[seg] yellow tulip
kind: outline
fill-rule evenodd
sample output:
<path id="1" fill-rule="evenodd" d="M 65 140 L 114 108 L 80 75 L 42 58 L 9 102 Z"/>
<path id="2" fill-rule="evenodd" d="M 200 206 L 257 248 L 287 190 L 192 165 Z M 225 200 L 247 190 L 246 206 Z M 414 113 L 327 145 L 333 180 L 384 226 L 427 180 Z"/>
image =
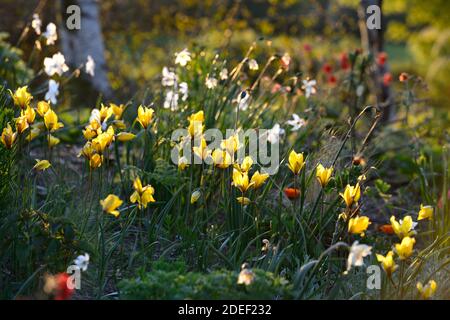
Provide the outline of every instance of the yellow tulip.
<path id="1" fill-rule="evenodd" d="M 94 153 L 89 159 L 89 164 L 91 168 L 95 169 L 101 166 L 103 161 L 103 156 L 97 153 Z"/>
<path id="2" fill-rule="evenodd" d="M 395 244 L 395 250 L 401 260 L 404 260 L 411 256 L 413 251 L 413 247 L 415 243 L 415 239 L 407 236 L 402 239 L 402 240 L 400 244 Z"/>
<path id="3" fill-rule="evenodd" d="M 148 203 L 151 202 L 155 202 L 155 200 L 153 196 L 154 192 L 154 188 L 150 185 L 143 187 L 141 181 L 139 177 L 137 177 L 134 181 L 133 186 L 135 190 L 133 194 L 130 196 L 130 200 L 133 204 L 134 203 L 138 202 L 138 207 L 139 209 L 146 208 Z"/>
<path id="4" fill-rule="evenodd" d="M 353 204 L 358 202 L 360 198 L 361 194 L 360 186 L 358 182 L 356 185 L 357 186 L 353 186 L 347 185 L 343 194 L 341 192 L 340 195 L 344 200 L 348 208 L 350 208 Z"/>
<path id="5" fill-rule="evenodd" d="M 48 169 L 51 165 L 49 161 L 47 160 L 42 160 L 36 159 L 36 163 L 33 168 L 34 169 L 40 171 Z"/>
<path id="6" fill-rule="evenodd" d="M 316 169 L 316 177 L 322 187 L 324 187 L 328 184 L 333 172 L 333 167 L 326 168 L 321 164 L 319 164 Z"/>
<path id="7" fill-rule="evenodd" d="M 368 217 L 366 216 L 359 216 L 354 218 L 350 218 L 349 222 L 348 223 L 348 232 L 352 234 L 361 234 L 361 236 L 364 236 L 364 232 L 366 231 L 368 227 L 371 223 Z"/>
<path id="8" fill-rule="evenodd" d="M 239 171 L 235 169 L 233 169 L 233 173 L 232 180 L 233 180 L 232 185 L 233 185 L 237 188 L 243 193 L 245 193 L 248 189 L 254 185 L 254 182 L 249 182 L 249 178 L 247 173 L 242 173 Z"/>
<path id="9" fill-rule="evenodd" d="M 421 282 L 418 282 L 416 286 L 419 293 L 423 299 L 429 299 L 433 297 L 437 289 L 437 284 L 434 280 L 430 280 L 425 286 L 425 288 Z"/>
<path id="10" fill-rule="evenodd" d="M 197 191 L 194 191 L 191 195 L 190 203 L 193 204 L 197 202 L 201 195 L 201 192 L 199 190 L 195 190 Z"/>
<path id="11" fill-rule="evenodd" d="M 126 106 L 122 104 L 118 105 L 114 104 L 115 103 L 110 103 L 110 107 L 114 115 L 116 120 L 120 120 L 122 117 L 124 111 L 126 107 Z"/>
<path id="12" fill-rule="evenodd" d="M 429 219 L 431 220 L 433 218 L 434 208 L 431 206 L 423 206 L 421 203 L 421 207 L 418 216 L 418 220 Z"/>
<path id="13" fill-rule="evenodd" d="M 13 99 L 15 105 L 19 106 L 22 110 L 28 107 L 33 97 L 31 95 L 27 90 L 27 86 L 22 86 L 24 87 L 19 87 L 13 94 L 11 90 L 9 90 L 9 91 Z"/>
<path id="14" fill-rule="evenodd" d="M 232 159 L 229 153 L 225 150 L 215 149 L 212 154 L 212 157 L 214 165 L 218 167 L 218 168 L 225 169 L 229 167 L 232 163 Z"/>
<path id="15" fill-rule="evenodd" d="M 417 223 L 413 221 L 411 216 L 405 216 L 403 220 L 400 220 L 400 223 L 396 221 L 395 216 L 391 216 L 390 221 L 393 229 L 397 236 L 401 239 L 405 237 L 414 235 L 415 233 L 414 228 Z"/>
<path id="16" fill-rule="evenodd" d="M 48 144 L 51 149 L 53 147 L 60 143 L 60 139 L 52 135 L 50 135 L 49 138 Z"/>
<path id="17" fill-rule="evenodd" d="M 253 283 L 255 277 L 254 272 L 247 268 L 242 268 L 242 269 L 238 277 L 237 285 L 238 284 L 243 284 L 247 286 Z"/>
<path id="18" fill-rule="evenodd" d="M 304 159 L 303 153 L 296 153 L 293 149 L 289 155 L 288 162 L 289 160 L 288 166 L 291 171 L 296 175 L 298 175 L 305 164 Z"/>
<path id="19" fill-rule="evenodd" d="M 96 150 L 93 148 L 92 143 L 88 141 L 83 147 L 79 154 L 78 153 L 78 157 L 83 156 L 87 159 L 91 159 L 91 157 L 95 154 Z"/>
<path id="20" fill-rule="evenodd" d="M 204 115 L 204 111 L 197 111 L 199 112 L 195 113 L 188 117 L 189 124 L 188 129 L 190 135 L 193 136 L 200 134 L 202 134 L 203 130 Z"/>
<path id="21" fill-rule="evenodd" d="M 226 139 L 224 139 L 221 143 L 221 148 L 226 150 L 230 155 L 234 155 L 239 148 L 240 147 L 239 136 L 236 134 L 235 134 Z"/>
<path id="22" fill-rule="evenodd" d="M 247 205 L 251 203 L 251 200 L 249 198 L 245 197 L 237 197 L 236 199 L 238 203 L 242 204 L 243 205 Z"/>
<path id="23" fill-rule="evenodd" d="M 47 129 L 51 132 L 55 131 L 63 127 L 64 125 L 60 122 L 58 122 L 58 117 L 55 112 L 51 109 L 50 109 L 45 113 L 44 118 L 44 122 Z"/>
<path id="24" fill-rule="evenodd" d="M 197 148 L 197 146 L 193 147 L 193 150 L 196 155 L 201 159 L 203 160 L 207 158 L 211 153 L 211 149 L 210 151 L 207 147 L 206 141 L 203 137 L 202 139 L 201 137 L 200 144 Z"/>
<path id="25" fill-rule="evenodd" d="M 8 126 L 3 129 L 1 137 L 1 141 L 3 144 L 7 149 L 11 149 L 16 140 L 17 136 L 17 132 L 13 132 L 13 130 L 10 124 L 9 123 L 6 125 Z"/>
<path id="26" fill-rule="evenodd" d="M 112 123 L 112 124 L 115 129 L 122 130 L 126 129 L 126 125 L 124 121 L 122 120 L 114 120 Z"/>
<path id="27" fill-rule="evenodd" d="M 120 132 L 117 136 L 118 141 L 125 142 L 132 140 L 137 136 L 132 133 L 128 132 Z"/>
<path id="28" fill-rule="evenodd" d="M 154 110 L 151 108 L 143 107 L 141 104 L 138 109 L 138 113 L 137 120 L 141 125 L 144 129 L 147 129 L 148 125 L 149 126 L 153 119 Z"/>
<path id="29" fill-rule="evenodd" d="M 42 117 L 44 117 L 45 113 L 50 110 L 50 104 L 48 102 L 44 101 L 39 101 L 37 104 L 37 110 L 38 114 Z"/>
<path id="30" fill-rule="evenodd" d="M 33 123 L 35 119 L 36 114 L 34 110 L 34 109 L 29 106 L 27 108 L 21 111 L 21 116 L 25 117 L 29 125 L 33 124 Z"/>
<path id="31" fill-rule="evenodd" d="M 246 156 L 243 160 L 241 164 L 235 164 L 234 167 L 235 168 L 240 171 L 243 172 L 248 172 L 253 164 L 253 160 L 250 156 Z"/>
<path id="32" fill-rule="evenodd" d="M 21 134 L 27 129 L 28 129 L 29 125 L 25 116 L 21 116 L 17 118 L 16 118 L 15 122 L 16 128 L 18 133 Z"/>
<path id="33" fill-rule="evenodd" d="M 377 261 L 381 263 L 383 268 L 389 278 L 397 268 L 398 267 L 395 263 L 394 259 L 394 255 L 393 251 L 389 251 L 386 256 L 384 256 L 380 254 L 376 254 L 377 260 Z"/>
<path id="34" fill-rule="evenodd" d="M 266 173 L 262 174 L 257 171 L 252 175 L 251 181 L 249 182 L 253 183 L 254 190 L 255 189 L 257 189 L 261 187 L 265 182 L 268 179 L 269 175 L 270 174 Z"/>
<path id="35" fill-rule="evenodd" d="M 109 117 L 113 114 L 113 112 L 112 108 L 108 107 L 103 104 L 101 104 L 101 107 L 99 111 L 100 121 L 100 123 L 104 123 L 104 121 L 107 121 Z"/>
<path id="36" fill-rule="evenodd" d="M 112 215 L 117 218 L 118 217 L 120 213 L 117 209 L 123 202 L 119 197 L 113 194 L 109 194 L 105 199 L 99 201 L 102 207 L 104 212 Z"/>

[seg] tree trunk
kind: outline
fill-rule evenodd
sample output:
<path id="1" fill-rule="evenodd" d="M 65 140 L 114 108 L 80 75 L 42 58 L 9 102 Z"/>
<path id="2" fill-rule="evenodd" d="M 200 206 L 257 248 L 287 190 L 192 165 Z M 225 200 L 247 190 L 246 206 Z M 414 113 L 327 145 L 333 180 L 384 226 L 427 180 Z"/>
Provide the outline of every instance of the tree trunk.
<path id="1" fill-rule="evenodd" d="M 361 0 L 359 10 L 358 8 L 359 20 L 359 25 L 361 36 L 362 45 L 366 52 L 370 52 L 376 58 L 379 53 L 384 51 L 384 31 L 386 28 L 385 22 L 382 13 L 382 0 Z M 385 85 L 383 79 L 383 75 L 389 72 L 388 62 L 383 65 L 377 64 L 376 68 L 373 73 L 374 81 L 377 91 L 377 104 L 382 112 L 381 121 L 385 123 L 393 119 L 395 115 L 394 105 L 393 104 L 391 94 L 391 89 L 389 85 Z M 371 30 L 367 28 L 366 22 L 369 16 L 367 13 L 367 7 L 372 5 L 377 5 L 381 10 L 381 29 L 375 29 Z"/>
<path id="2" fill-rule="evenodd" d="M 87 56 L 90 55 L 95 62 L 95 75 L 92 77 L 84 72 L 85 78 L 90 82 L 94 89 L 102 93 L 107 97 L 111 97 L 112 91 L 107 76 L 107 68 L 104 55 L 104 46 L 99 17 L 98 1 L 94 0 L 63 0 L 61 3 L 61 13 L 62 17 L 60 27 L 61 48 L 68 64 L 75 68 L 86 65 Z M 70 16 L 66 11 L 70 5 L 77 5 L 81 10 L 81 29 L 68 30 L 66 23 L 66 19 Z"/>

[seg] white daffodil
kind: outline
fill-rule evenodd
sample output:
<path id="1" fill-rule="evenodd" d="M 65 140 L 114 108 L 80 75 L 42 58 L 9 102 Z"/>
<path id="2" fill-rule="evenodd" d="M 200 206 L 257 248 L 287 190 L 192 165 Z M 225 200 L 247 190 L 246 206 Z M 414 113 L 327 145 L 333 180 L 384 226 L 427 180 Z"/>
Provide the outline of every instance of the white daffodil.
<path id="1" fill-rule="evenodd" d="M 88 253 L 83 254 L 85 255 L 79 255 L 74 261 L 75 265 L 79 267 L 82 271 L 86 271 L 88 267 L 90 258 Z"/>
<path id="2" fill-rule="evenodd" d="M 187 65 L 187 63 L 191 61 L 191 55 L 189 51 L 185 48 L 180 52 L 175 53 L 175 64 L 178 64 L 183 67 Z"/>
<path id="3" fill-rule="evenodd" d="M 292 115 L 293 119 L 292 120 L 288 120 L 286 123 L 292 127 L 291 129 L 292 131 L 296 131 L 298 130 L 306 124 L 306 121 L 302 118 L 301 118 L 296 114 L 295 113 Z"/>
<path id="4" fill-rule="evenodd" d="M 177 76 L 174 72 L 170 71 L 169 70 L 167 67 L 163 67 L 162 74 L 162 78 L 161 83 L 163 86 L 170 87 L 174 86 L 177 81 Z"/>
<path id="5" fill-rule="evenodd" d="M 352 266 L 362 266 L 364 263 L 363 258 L 371 254 L 371 251 L 372 247 L 367 245 L 362 244 L 360 245 L 358 241 L 355 241 L 351 246 L 347 261 L 347 268 L 346 273 L 350 270 Z"/>
<path id="6" fill-rule="evenodd" d="M 171 90 L 170 90 L 166 92 L 165 100 L 163 105 L 165 109 L 169 109 L 172 111 L 174 111 L 178 109 L 178 100 L 179 96 L 178 93 L 175 92 Z"/>
<path id="7" fill-rule="evenodd" d="M 272 144 L 275 144 L 279 142 L 280 138 L 280 136 L 284 135 L 285 131 L 283 128 L 282 129 L 278 123 L 276 123 L 273 128 L 268 130 L 267 136 L 267 140 Z"/>
<path id="8" fill-rule="evenodd" d="M 56 73 L 60 76 L 65 72 L 69 70 L 68 66 L 65 64 L 65 60 L 64 55 L 59 52 L 52 56 L 52 58 L 46 57 L 44 60 L 44 69 L 46 73 L 48 76 L 52 76 Z"/>
<path id="9" fill-rule="evenodd" d="M 94 77 L 95 73 L 95 62 L 91 55 L 89 55 L 88 54 L 87 59 L 85 66 L 85 69 L 86 73 L 93 77 Z"/>
<path id="10" fill-rule="evenodd" d="M 182 101 L 186 101 L 186 100 L 188 97 L 188 84 L 185 82 L 183 82 L 179 84 L 179 92 L 182 96 L 181 97 Z"/>
<path id="11" fill-rule="evenodd" d="M 217 86 L 218 82 L 218 80 L 217 79 L 213 77 L 209 77 L 209 75 L 206 77 L 205 84 L 208 89 L 213 89 Z"/>
<path id="12" fill-rule="evenodd" d="M 303 84 L 302 88 L 305 92 L 305 97 L 308 98 L 317 92 L 316 85 L 317 84 L 316 80 L 311 80 L 307 79 L 302 81 Z"/>
<path id="13" fill-rule="evenodd" d="M 47 45 L 51 45 L 55 44 L 55 43 L 58 38 L 57 33 L 57 29 L 55 24 L 54 23 L 50 23 L 46 26 L 46 30 L 43 34 L 43 35 L 46 39 L 46 43 Z"/>
<path id="14" fill-rule="evenodd" d="M 57 97 L 59 93 L 59 83 L 52 79 L 50 79 L 48 85 L 48 90 L 45 95 L 45 100 L 48 101 L 50 101 L 54 106 L 57 102 Z"/>
<path id="15" fill-rule="evenodd" d="M 239 109 L 244 111 L 248 109 L 250 96 L 247 90 L 243 90 L 239 95 L 237 99 Z"/>
<path id="16" fill-rule="evenodd" d="M 248 62 L 249 68 L 250 70 L 254 70 L 255 71 L 259 69 L 259 67 L 257 61 L 254 59 L 250 59 Z"/>
<path id="17" fill-rule="evenodd" d="M 220 71 L 219 76 L 220 80 L 227 80 L 228 78 L 228 70 L 225 68 L 224 68 Z"/>
<path id="18" fill-rule="evenodd" d="M 31 27 L 32 27 L 37 35 L 40 35 L 41 33 L 42 22 L 40 18 L 39 19 L 39 15 L 35 13 L 34 15 L 33 13 L 33 19 L 31 23 Z"/>

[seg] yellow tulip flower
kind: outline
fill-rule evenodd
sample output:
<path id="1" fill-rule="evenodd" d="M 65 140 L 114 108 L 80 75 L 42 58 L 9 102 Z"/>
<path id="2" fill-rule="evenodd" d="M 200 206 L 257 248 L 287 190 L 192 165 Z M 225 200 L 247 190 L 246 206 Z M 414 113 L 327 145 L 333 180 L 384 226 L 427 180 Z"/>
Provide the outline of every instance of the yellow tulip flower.
<path id="1" fill-rule="evenodd" d="M 148 129 L 147 128 L 151 123 L 153 119 L 154 110 L 152 108 L 148 108 L 141 105 L 140 105 L 138 109 L 138 113 L 137 120 L 141 125 L 144 129 Z"/>
<path id="2" fill-rule="evenodd" d="M 421 207 L 418 216 L 418 220 L 428 219 L 432 220 L 434 211 L 434 208 L 431 206 L 423 206 L 421 203 Z"/>
<path id="3" fill-rule="evenodd" d="M 214 165 L 218 167 L 218 168 L 225 169 L 229 167 L 232 163 L 232 159 L 229 153 L 225 150 L 215 149 L 212 154 L 212 157 Z"/>
<path id="4" fill-rule="evenodd" d="M 30 103 L 33 98 L 31 94 L 27 91 L 27 86 L 22 86 L 24 87 L 19 87 L 13 94 L 11 90 L 9 90 L 9 91 L 12 98 L 13 98 L 14 104 L 18 106 L 22 109 L 24 109 L 28 107 Z"/>
<path id="5" fill-rule="evenodd" d="M 101 166 L 103 161 L 103 156 L 97 153 L 94 153 L 89 159 L 89 164 L 91 168 L 95 169 Z"/>
<path id="6" fill-rule="evenodd" d="M 52 135 L 50 135 L 49 138 L 48 144 L 51 149 L 53 147 L 60 143 L 60 139 Z"/>
<path id="7" fill-rule="evenodd" d="M 361 194 L 360 186 L 358 182 L 356 185 L 357 186 L 353 186 L 347 185 L 345 189 L 343 195 L 341 192 L 340 195 L 344 200 L 348 208 L 350 208 L 353 204 L 358 202 L 360 198 Z"/>
<path id="8" fill-rule="evenodd" d="M 393 251 L 389 251 L 386 255 L 387 256 L 384 256 L 380 254 L 376 254 L 377 260 L 379 262 L 383 265 L 382 266 L 388 277 L 390 277 L 397 268 L 399 266 L 395 264 Z"/>
<path id="9" fill-rule="evenodd" d="M 226 139 L 224 139 L 221 143 L 221 148 L 226 150 L 230 155 L 234 155 L 240 147 L 239 135 L 235 134 Z"/>
<path id="10" fill-rule="evenodd" d="M 207 157 L 211 155 L 211 150 L 208 149 L 207 146 L 206 140 L 202 137 L 200 141 L 200 145 L 198 146 L 193 147 L 193 151 L 199 158 L 203 160 L 207 158 Z"/>
<path id="11" fill-rule="evenodd" d="M 137 177 L 134 181 L 133 186 L 135 190 L 133 194 L 130 196 L 130 200 L 133 204 L 134 203 L 138 202 L 138 207 L 139 209 L 146 208 L 148 203 L 151 202 L 155 202 L 155 200 L 153 196 L 154 192 L 154 188 L 150 185 L 143 187 L 141 181 L 139 177 Z"/>
<path id="12" fill-rule="evenodd" d="M 359 216 L 354 218 L 350 218 L 349 222 L 348 223 L 348 232 L 352 234 L 361 234 L 361 236 L 364 236 L 364 232 L 366 231 L 368 227 L 371 223 L 368 217 L 366 216 Z"/>
<path id="13" fill-rule="evenodd" d="M 1 141 L 3 144 L 7 149 L 11 149 L 16 140 L 18 132 L 13 132 L 13 130 L 10 124 L 9 123 L 6 125 L 8 126 L 3 129 L 1 137 Z"/>
<path id="14" fill-rule="evenodd" d="M 425 286 L 425 288 L 421 282 L 418 282 L 416 286 L 419 293 L 423 299 L 429 299 L 433 297 L 437 289 L 437 284 L 434 280 L 430 280 Z"/>
<path id="15" fill-rule="evenodd" d="M 188 159 L 184 156 L 180 157 L 179 156 L 178 163 L 178 168 L 181 172 L 182 171 L 188 166 Z"/>
<path id="16" fill-rule="evenodd" d="M 413 252 L 413 247 L 415 243 L 415 239 L 407 236 L 402 239 L 402 240 L 400 244 L 395 244 L 395 250 L 401 260 L 404 260 L 411 256 Z"/>
<path id="17" fill-rule="evenodd" d="M 34 110 L 34 109 L 29 106 L 25 109 L 21 111 L 21 116 L 26 118 L 27 121 L 29 125 L 33 124 L 33 123 L 35 119 L 36 114 Z"/>
<path id="18" fill-rule="evenodd" d="M 117 209 L 123 202 L 119 197 L 113 194 L 109 194 L 105 199 L 99 201 L 102 207 L 104 212 L 112 215 L 117 218 L 118 217 L 120 213 Z"/>
<path id="19" fill-rule="evenodd" d="M 316 169 L 316 177 L 322 187 L 325 187 L 328 183 L 332 175 L 334 169 L 333 168 L 333 167 L 326 168 L 321 164 L 319 164 Z"/>
<path id="20" fill-rule="evenodd" d="M 83 156 L 87 159 L 91 159 L 91 157 L 95 154 L 96 150 L 93 148 L 92 143 L 88 141 L 83 147 L 79 154 L 78 153 L 78 157 Z"/>
<path id="21" fill-rule="evenodd" d="M 51 165 L 49 161 L 48 160 L 44 160 L 34 159 L 36 160 L 36 164 L 34 165 L 33 169 L 40 171 L 42 171 L 48 169 Z"/>
<path id="22" fill-rule="evenodd" d="M 236 199 L 238 203 L 242 204 L 243 205 L 247 205 L 251 203 L 251 200 L 249 198 L 245 197 L 237 197 Z"/>
<path id="23" fill-rule="evenodd" d="M 400 220 L 400 223 L 396 221 L 395 216 L 391 216 L 390 221 L 393 229 L 397 236 L 401 239 L 405 238 L 403 237 L 411 236 L 415 234 L 414 228 L 417 224 L 417 223 L 413 221 L 411 216 L 405 216 L 403 220 Z"/>
<path id="24" fill-rule="evenodd" d="M 55 131 L 63 127 L 64 125 L 60 122 L 58 122 L 58 117 L 55 112 L 51 109 L 50 109 L 45 113 L 44 118 L 44 122 L 47 129 L 51 132 Z"/>
<path id="25" fill-rule="evenodd" d="M 296 153 L 293 149 L 289 155 L 288 162 L 289 160 L 288 166 L 290 170 L 295 174 L 293 175 L 298 175 L 305 164 L 304 159 L 303 153 Z"/>
<path id="26" fill-rule="evenodd" d="M 191 195 L 190 203 L 193 204 L 197 202 L 201 195 L 201 192 L 199 190 L 195 190 L 197 191 L 194 191 Z"/>
<path id="27" fill-rule="evenodd" d="M 29 125 L 25 116 L 21 116 L 17 118 L 16 117 L 15 123 L 17 132 L 20 134 L 22 134 L 27 128 L 28 130 Z"/>
<path id="28" fill-rule="evenodd" d="M 260 188 L 265 182 L 269 177 L 269 174 L 267 173 L 262 174 L 258 171 L 256 171 L 252 176 L 250 183 L 253 183 L 253 188 L 256 189 Z"/>
<path id="29" fill-rule="evenodd" d="M 48 102 L 44 101 L 39 101 L 37 104 L 37 110 L 38 114 L 42 117 L 44 117 L 45 113 L 50 110 L 50 104 Z"/>
<path id="30" fill-rule="evenodd" d="M 120 132 L 117 136 L 118 141 L 125 142 L 132 140 L 136 137 L 136 135 L 132 133 L 128 132 Z"/>
<path id="31" fill-rule="evenodd" d="M 107 121 L 109 117 L 113 114 L 113 112 L 112 108 L 108 107 L 103 104 L 101 104 L 101 107 L 99 111 L 100 123 L 104 123 L 104 121 Z"/>
<path id="32" fill-rule="evenodd" d="M 248 172 L 253 164 L 253 160 L 250 156 L 246 156 L 243 160 L 241 164 L 236 164 L 235 163 L 234 168 L 242 172 Z"/>
<path id="33" fill-rule="evenodd" d="M 197 111 L 199 112 L 195 113 L 188 117 L 189 124 L 188 129 L 190 135 L 193 136 L 200 134 L 202 134 L 203 130 L 204 115 L 204 111 Z"/>
<path id="34" fill-rule="evenodd" d="M 124 111 L 126 107 L 124 104 L 121 104 L 117 105 L 113 103 L 110 103 L 110 107 L 114 115 L 116 120 L 120 120 L 122 117 Z"/>
<path id="35" fill-rule="evenodd" d="M 248 189 L 254 185 L 254 182 L 249 182 L 249 178 L 247 173 L 242 173 L 239 171 L 235 169 L 233 169 L 233 173 L 232 180 L 233 180 L 232 185 L 233 185 L 237 188 L 243 193 L 245 193 Z"/>

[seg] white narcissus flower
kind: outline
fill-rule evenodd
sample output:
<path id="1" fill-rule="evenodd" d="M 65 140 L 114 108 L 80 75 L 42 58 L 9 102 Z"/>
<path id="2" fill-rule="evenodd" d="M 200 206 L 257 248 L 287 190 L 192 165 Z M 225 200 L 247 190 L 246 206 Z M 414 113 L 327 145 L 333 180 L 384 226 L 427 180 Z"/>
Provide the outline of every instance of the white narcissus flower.
<path id="1" fill-rule="evenodd" d="M 166 94 L 164 103 L 164 107 L 165 109 L 169 109 L 172 111 L 174 111 L 178 109 L 178 98 L 179 98 L 178 94 L 171 90 L 168 90 Z"/>
<path id="2" fill-rule="evenodd" d="M 218 82 L 218 80 L 217 79 L 213 77 L 209 77 L 209 75 L 206 77 L 205 84 L 208 89 L 213 89 L 217 86 Z"/>
<path id="3" fill-rule="evenodd" d="M 186 101 L 186 100 L 188 97 L 188 84 L 185 82 L 183 82 L 179 84 L 179 92 L 182 96 L 182 101 Z"/>
<path id="4" fill-rule="evenodd" d="M 228 78 L 228 70 L 225 68 L 223 68 L 220 73 L 219 76 L 221 81 L 222 80 L 227 80 Z"/>
<path id="5" fill-rule="evenodd" d="M 247 90 L 243 90 L 239 95 L 237 99 L 239 109 L 244 111 L 248 109 L 250 96 Z"/>
<path id="6" fill-rule="evenodd" d="M 31 25 L 37 35 L 40 35 L 41 33 L 42 22 L 39 17 L 39 15 L 35 13 L 34 15 L 33 13 L 33 19 L 31 23 Z"/>
<path id="7" fill-rule="evenodd" d="M 302 81 L 303 85 L 302 88 L 305 92 L 305 93 L 306 98 L 310 98 L 309 97 L 317 92 L 316 85 L 317 84 L 316 80 L 311 80 L 307 79 Z"/>
<path id="8" fill-rule="evenodd" d="M 163 86 L 167 86 L 170 87 L 174 86 L 178 79 L 177 80 L 177 76 L 174 72 L 170 71 L 169 70 L 167 67 L 163 67 L 162 74 L 162 78 L 161 83 Z"/>
<path id="9" fill-rule="evenodd" d="M 367 245 L 362 244 L 360 245 L 358 241 L 355 241 L 351 246 L 347 261 L 347 268 L 346 273 L 350 270 L 352 266 L 362 266 L 364 263 L 363 258 L 371 254 L 371 251 L 372 247 Z"/>
<path id="10" fill-rule="evenodd" d="M 267 136 L 267 140 L 272 144 L 278 143 L 279 140 L 281 135 L 284 135 L 285 131 L 284 128 L 283 130 L 277 122 L 272 129 L 268 130 Z"/>
<path id="11" fill-rule="evenodd" d="M 43 35 L 46 39 L 46 43 L 47 45 L 51 45 L 55 44 L 55 43 L 58 38 L 57 33 L 57 29 L 55 24 L 54 23 L 50 23 L 46 26 L 46 30 L 43 34 Z"/>
<path id="12" fill-rule="evenodd" d="M 48 101 L 50 101 L 54 106 L 57 102 L 57 97 L 59 93 L 59 83 L 52 79 L 50 79 L 48 85 L 48 90 L 45 95 L 45 100 Z"/>
<path id="13" fill-rule="evenodd" d="M 286 123 L 291 126 L 292 126 L 291 130 L 293 131 L 297 131 L 298 130 L 306 124 L 306 121 L 302 118 L 301 118 L 296 114 L 295 113 L 292 115 L 293 119 L 292 120 L 288 120 Z"/>
<path id="14" fill-rule="evenodd" d="M 191 55 L 189 51 L 185 48 L 180 52 L 175 53 L 175 64 L 178 64 L 183 67 L 187 65 L 187 63 L 191 61 Z"/>
<path id="15" fill-rule="evenodd" d="M 89 55 L 88 54 L 87 59 L 85 66 L 85 69 L 86 73 L 93 77 L 94 77 L 95 73 L 95 62 L 91 55 Z"/>
<path id="16" fill-rule="evenodd" d="M 83 254 L 85 255 L 79 255 L 74 261 L 75 265 L 79 267 L 82 271 L 86 271 L 88 267 L 90 258 L 88 253 Z"/>
<path id="17" fill-rule="evenodd" d="M 68 66 L 65 64 L 65 60 L 64 55 L 59 52 L 52 56 L 52 58 L 46 57 L 44 60 L 44 69 L 46 73 L 48 76 L 52 76 L 56 73 L 60 76 L 65 72 L 69 70 Z"/>
<path id="18" fill-rule="evenodd" d="M 251 59 L 248 61 L 249 69 L 251 70 L 255 70 L 255 71 L 259 69 L 259 67 L 257 61 L 255 59 Z"/>

